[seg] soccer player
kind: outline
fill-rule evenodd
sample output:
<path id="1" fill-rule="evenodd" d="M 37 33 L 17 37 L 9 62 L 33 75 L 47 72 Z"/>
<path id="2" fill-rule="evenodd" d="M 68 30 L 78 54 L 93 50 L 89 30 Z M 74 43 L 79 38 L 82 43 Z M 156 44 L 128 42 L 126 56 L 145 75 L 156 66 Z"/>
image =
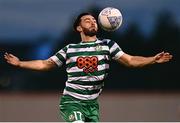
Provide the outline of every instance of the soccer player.
<path id="1" fill-rule="evenodd" d="M 107 72 L 109 68 L 109 61 L 112 59 L 117 61 L 129 67 L 141 67 L 152 64 L 159 63 L 163 63 L 167 62 L 172 59 L 172 55 L 167 52 L 162 52 L 155 55 L 151 57 L 133 56 L 126 53 L 119 47 L 117 43 L 109 39 L 99 40 L 96 36 L 98 30 L 98 26 L 95 18 L 89 13 L 81 13 L 77 18 L 74 23 L 74 29 L 79 33 L 81 37 L 81 41 L 77 44 L 70 44 L 66 46 L 60 50 L 53 56 L 46 60 L 21 61 L 15 56 L 11 54 L 5 53 L 4 57 L 9 64 L 22 68 L 30 69 L 35 70 L 42 71 L 49 70 L 57 66 L 61 66 L 65 63 L 67 67 L 66 69 L 68 77 L 65 88 L 63 92 L 63 96 L 61 98 L 60 105 L 60 111 L 61 115 L 65 121 L 70 122 L 99 122 L 99 105 L 97 99 L 102 90 L 103 85 L 103 81 L 107 76 Z"/>

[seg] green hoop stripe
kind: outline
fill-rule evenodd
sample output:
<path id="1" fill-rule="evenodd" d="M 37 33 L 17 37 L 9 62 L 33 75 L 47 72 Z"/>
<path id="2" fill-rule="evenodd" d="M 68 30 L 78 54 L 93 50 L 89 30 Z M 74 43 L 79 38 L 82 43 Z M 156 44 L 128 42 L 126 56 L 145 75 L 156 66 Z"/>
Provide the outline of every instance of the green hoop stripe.
<path id="1" fill-rule="evenodd" d="M 111 53 L 111 56 L 114 57 L 120 50 L 118 47 L 116 50 Z"/>
<path id="2" fill-rule="evenodd" d="M 101 51 L 95 51 L 81 52 L 71 53 L 67 53 L 68 58 L 69 57 L 80 56 L 87 56 L 100 55 L 109 55 L 109 51 L 105 50 Z"/>
<path id="3" fill-rule="evenodd" d="M 107 69 L 104 70 L 96 71 L 92 73 L 78 72 L 72 72 L 68 73 L 68 77 L 79 77 L 82 76 L 80 77 L 85 76 L 99 76 L 105 74 L 106 74 L 107 70 Z"/>
<path id="4" fill-rule="evenodd" d="M 69 48 L 81 48 L 94 47 L 98 45 L 99 44 L 82 44 L 84 45 L 80 44 L 76 44 L 78 45 L 69 45 Z"/>
<path id="5" fill-rule="evenodd" d="M 103 84 L 103 81 L 67 81 L 68 83 L 77 84 L 90 86 L 91 85 L 99 85 Z"/>
<path id="6" fill-rule="evenodd" d="M 60 61 L 65 62 L 65 60 L 63 56 L 59 53 L 56 53 L 56 55 Z"/>
<path id="7" fill-rule="evenodd" d="M 86 90 L 74 89 L 70 87 L 65 87 L 65 91 L 66 89 L 67 91 L 80 94 L 87 95 L 98 94 L 96 93 L 100 92 L 100 89 L 92 90 Z"/>
<path id="8" fill-rule="evenodd" d="M 114 41 L 110 41 L 108 44 L 110 50 L 112 47 L 115 43 Z"/>

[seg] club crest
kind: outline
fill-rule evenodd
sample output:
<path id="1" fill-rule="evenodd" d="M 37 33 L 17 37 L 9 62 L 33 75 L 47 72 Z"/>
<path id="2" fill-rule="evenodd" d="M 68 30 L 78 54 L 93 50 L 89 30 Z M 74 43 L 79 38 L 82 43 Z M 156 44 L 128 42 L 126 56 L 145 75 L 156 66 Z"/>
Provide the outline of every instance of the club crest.
<path id="1" fill-rule="evenodd" d="M 71 121 L 74 121 L 75 119 L 75 117 L 72 113 L 69 117 L 70 122 Z"/>
<path id="2" fill-rule="evenodd" d="M 101 51 L 102 50 L 102 46 L 98 44 L 95 48 L 97 52 L 98 51 Z"/>

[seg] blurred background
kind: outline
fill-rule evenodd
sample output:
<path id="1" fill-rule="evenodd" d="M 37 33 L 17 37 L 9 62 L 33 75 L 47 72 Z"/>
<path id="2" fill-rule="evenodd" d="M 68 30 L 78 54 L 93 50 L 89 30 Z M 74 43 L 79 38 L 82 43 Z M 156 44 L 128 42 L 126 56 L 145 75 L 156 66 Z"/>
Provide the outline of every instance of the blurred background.
<path id="1" fill-rule="evenodd" d="M 0 121 L 63 121 L 58 115 L 58 106 L 59 100 L 65 85 L 66 77 L 65 66 L 48 72 L 40 72 L 16 68 L 6 63 L 3 57 L 4 53 L 8 52 L 17 56 L 22 60 L 46 59 L 53 55 L 59 50 L 70 43 L 78 43 L 80 40 L 80 36 L 73 31 L 72 26 L 75 18 L 82 12 L 91 12 L 97 17 L 100 11 L 107 6 L 118 8 L 122 12 L 123 18 L 123 24 L 116 32 L 106 32 L 99 28 L 98 37 L 111 39 L 117 42 L 123 50 L 125 52 L 132 55 L 152 56 L 161 51 L 169 51 L 173 56 L 173 60 L 165 64 L 149 66 L 142 68 L 127 68 L 112 60 L 109 76 L 105 82 L 104 91 L 100 97 L 101 111 L 102 116 L 100 121 L 180 121 L 180 79 L 179 75 L 180 49 L 180 0 L 97 0 L 90 0 L 86 1 L 78 0 L 0 0 Z"/>

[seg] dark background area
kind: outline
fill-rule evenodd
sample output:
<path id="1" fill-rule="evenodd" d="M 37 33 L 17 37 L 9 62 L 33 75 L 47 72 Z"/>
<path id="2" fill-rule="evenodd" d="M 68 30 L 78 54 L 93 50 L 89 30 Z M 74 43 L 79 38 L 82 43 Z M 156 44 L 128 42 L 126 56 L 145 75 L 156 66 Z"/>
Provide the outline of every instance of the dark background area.
<path id="1" fill-rule="evenodd" d="M 105 88 L 111 90 L 167 90 L 180 90 L 179 66 L 180 58 L 180 27 L 175 16 L 169 11 L 163 11 L 158 12 L 155 18 L 155 24 L 151 34 L 147 36 L 145 35 L 136 22 L 129 23 L 125 31 L 106 32 L 100 29 L 98 37 L 111 39 L 117 42 L 124 52 L 132 55 L 151 56 L 163 51 L 167 51 L 173 55 L 173 60 L 167 63 L 163 64 L 158 64 L 147 66 L 143 68 L 128 68 L 112 60 L 108 78 L 105 81 Z M 12 53 L 17 56 L 22 60 L 26 60 L 43 59 L 47 58 L 51 56 L 66 45 L 70 43 L 78 43 L 80 40 L 80 36 L 73 31 L 70 25 L 67 30 L 63 33 L 63 35 L 53 41 L 51 36 L 47 34 L 43 34 L 38 37 L 23 39 L 19 42 L 28 42 L 26 43 L 11 43 L 16 41 L 20 39 L 0 38 L 0 90 L 7 91 L 30 91 L 34 90 L 39 91 L 46 90 L 50 90 L 54 91 L 63 89 L 65 84 L 66 78 L 65 66 L 57 69 L 46 72 L 39 72 L 17 68 L 10 65 L 6 63 L 3 57 L 4 53 L 7 52 Z M 91 12 L 97 16 L 102 8 L 100 7 L 91 7 L 86 10 Z M 51 45 L 51 48 L 47 47 Z"/>

